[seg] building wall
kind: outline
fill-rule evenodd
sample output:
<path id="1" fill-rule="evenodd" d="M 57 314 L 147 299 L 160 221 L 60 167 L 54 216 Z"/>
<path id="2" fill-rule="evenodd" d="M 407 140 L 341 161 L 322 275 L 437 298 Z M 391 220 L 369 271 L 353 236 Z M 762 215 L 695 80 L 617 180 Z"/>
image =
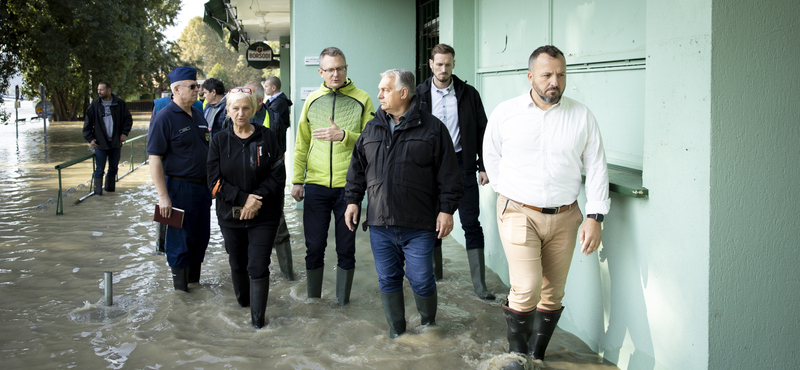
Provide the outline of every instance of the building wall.
<path id="1" fill-rule="evenodd" d="M 414 71 L 416 51 L 416 3 L 412 0 L 379 0 L 371 1 L 349 0 L 330 1 L 318 0 L 292 0 L 291 5 L 291 58 L 294 62 L 291 73 L 294 122 L 299 119 L 304 103 L 300 92 L 302 87 L 319 87 L 323 81 L 317 70 L 319 66 L 304 66 L 304 56 L 318 56 L 325 47 L 334 46 L 338 47 L 344 52 L 349 66 L 348 77 L 354 82 L 355 86 L 369 93 L 376 109 L 380 106 L 377 97 L 380 78 L 379 74 L 390 68 L 400 68 Z M 287 137 L 287 142 L 292 142 L 287 147 L 287 163 L 292 163 L 296 124 Z M 290 166 L 288 175 L 293 174 Z"/>
<path id="2" fill-rule="evenodd" d="M 720 1 L 714 1 L 711 76 L 711 188 L 709 327 L 709 369 L 755 368 L 772 369 L 787 369 L 800 367 L 800 352 L 795 348 L 800 340 L 800 300 L 797 293 L 800 289 L 800 255 L 797 251 L 800 229 L 796 225 L 796 208 L 800 201 L 800 144 L 800 116 L 796 107 L 800 97 L 800 73 L 797 68 L 800 52 L 797 41 L 800 36 L 800 3 L 792 0 L 757 2 L 738 0 Z"/>

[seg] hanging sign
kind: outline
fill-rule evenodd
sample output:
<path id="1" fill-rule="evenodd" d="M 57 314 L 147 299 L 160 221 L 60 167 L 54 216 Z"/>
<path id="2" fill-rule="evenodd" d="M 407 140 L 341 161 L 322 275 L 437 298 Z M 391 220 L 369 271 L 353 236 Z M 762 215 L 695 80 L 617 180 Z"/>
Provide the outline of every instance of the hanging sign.
<path id="1" fill-rule="evenodd" d="M 246 57 L 248 64 L 255 69 L 263 69 L 274 65 L 273 60 L 273 52 L 269 45 L 263 42 L 256 42 L 251 44 L 247 50 Z"/>

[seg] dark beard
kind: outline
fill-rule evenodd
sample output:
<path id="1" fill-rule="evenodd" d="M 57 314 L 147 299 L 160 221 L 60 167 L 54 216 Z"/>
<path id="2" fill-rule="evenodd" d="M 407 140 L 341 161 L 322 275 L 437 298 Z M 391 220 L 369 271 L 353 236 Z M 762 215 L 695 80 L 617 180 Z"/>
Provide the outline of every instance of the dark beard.
<path id="1" fill-rule="evenodd" d="M 534 88 L 534 90 L 540 97 L 543 101 L 549 104 L 554 104 L 559 102 L 562 95 L 561 93 L 553 97 L 550 97 L 546 95 L 544 95 L 536 88 Z"/>

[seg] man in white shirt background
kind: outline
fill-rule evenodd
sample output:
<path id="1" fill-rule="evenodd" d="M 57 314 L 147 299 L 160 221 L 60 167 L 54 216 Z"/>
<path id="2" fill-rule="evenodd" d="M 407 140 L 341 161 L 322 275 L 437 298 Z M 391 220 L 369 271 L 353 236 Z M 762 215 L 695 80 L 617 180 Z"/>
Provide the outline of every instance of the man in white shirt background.
<path id="1" fill-rule="evenodd" d="M 563 53 L 555 46 L 542 46 L 531 54 L 527 76 L 532 88 L 528 93 L 503 102 L 492 113 L 488 122 L 483 145 L 484 164 L 493 188 L 498 194 L 497 207 L 498 229 L 508 263 L 511 288 L 507 300 L 502 307 L 508 326 L 509 351 L 531 356 L 535 359 L 543 359 L 546 349 L 563 309 L 564 289 L 577 238 L 581 245 L 581 252 L 588 256 L 599 248 L 602 235 L 601 223 L 610 206 L 606 160 L 599 128 L 593 115 L 585 105 L 562 95 L 566 85 L 566 62 Z M 581 170 L 586 172 L 586 221 L 582 216 L 576 200 L 582 183 Z M 507 365 L 507 369 L 522 369 L 523 364 L 517 362 Z"/>

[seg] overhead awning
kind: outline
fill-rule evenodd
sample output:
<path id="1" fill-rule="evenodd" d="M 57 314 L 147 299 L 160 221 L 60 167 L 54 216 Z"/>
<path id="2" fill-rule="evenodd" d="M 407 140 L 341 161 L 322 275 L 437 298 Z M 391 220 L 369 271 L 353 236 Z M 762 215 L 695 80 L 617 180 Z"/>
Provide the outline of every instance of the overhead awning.
<path id="1" fill-rule="evenodd" d="M 229 4 L 222 0 L 210 0 L 204 4 L 204 16 L 203 21 L 211 27 L 219 36 L 222 40 L 224 36 L 223 28 L 227 28 L 230 32 L 230 36 L 227 41 L 238 51 L 238 44 L 242 42 L 249 45 L 246 33 L 242 32 L 241 26 L 237 21 L 237 16 L 233 11 Z"/>

